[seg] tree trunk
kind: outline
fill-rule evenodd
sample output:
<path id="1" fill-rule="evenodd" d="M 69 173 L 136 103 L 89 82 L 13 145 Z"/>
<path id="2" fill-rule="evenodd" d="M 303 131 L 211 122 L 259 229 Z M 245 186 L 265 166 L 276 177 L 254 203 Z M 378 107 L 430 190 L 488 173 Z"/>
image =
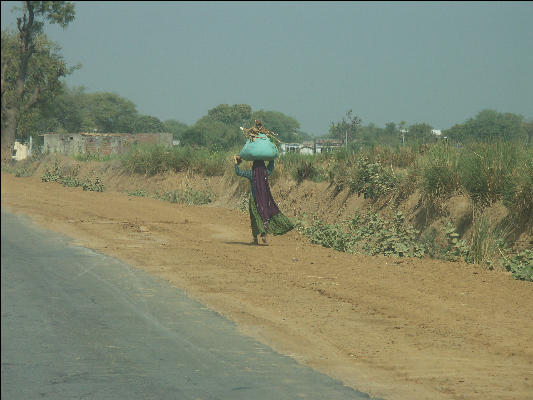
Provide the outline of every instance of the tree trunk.
<path id="1" fill-rule="evenodd" d="M 2 162 L 8 162 L 11 160 L 11 156 L 15 140 L 15 136 L 17 124 L 17 111 L 13 108 L 6 110 L 5 118 L 6 116 L 5 124 L 2 128 L 1 135 L 1 154 Z"/>
<path id="2" fill-rule="evenodd" d="M 28 12 L 28 20 L 25 15 L 21 18 L 17 19 L 17 26 L 21 37 L 20 54 L 21 63 L 15 87 L 15 97 L 14 104 L 10 105 L 2 104 L 5 109 L 5 122 L 2 123 L 1 136 L 1 151 L 2 161 L 10 161 L 18 123 L 18 115 L 20 110 L 19 106 L 23 104 L 26 77 L 27 77 L 28 64 L 34 50 L 32 40 L 34 17 L 33 3 L 29 1 L 25 1 Z M 2 75 L 4 75 L 6 66 L 2 66 Z M 2 86 L 2 96 L 3 98 L 5 88 Z"/>

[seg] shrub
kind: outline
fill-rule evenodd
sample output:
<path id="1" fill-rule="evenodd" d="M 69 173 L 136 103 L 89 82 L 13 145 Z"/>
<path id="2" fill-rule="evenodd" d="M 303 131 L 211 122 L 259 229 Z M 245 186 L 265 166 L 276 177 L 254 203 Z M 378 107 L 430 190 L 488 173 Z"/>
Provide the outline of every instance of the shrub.
<path id="1" fill-rule="evenodd" d="M 278 162 L 279 170 L 281 170 L 283 174 L 289 174 L 298 184 L 306 180 L 311 180 L 317 182 L 325 179 L 323 169 L 320 167 L 323 162 L 323 156 L 319 155 L 306 155 L 294 153 L 287 153 L 280 157 Z M 276 172 L 275 168 L 274 172 Z"/>
<path id="2" fill-rule="evenodd" d="M 200 173 L 206 176 L 222 176 L 228 163 L 229 155 L 225 153 L 216 152 L 212 152 L 204 148 L 196 149 L 189 147 L 176 147 L 170 148 L 159 144 L 157 145 L 139 145 L 130 147 L 126 153 L 121 158 L 122 166 L 130 173 L 137 173 L 151 176 L 160 173 L 170 171 L 181 172 L 179 171 Z"/>
<path id="3" fill-rule="evenodd" d="M 533 217 L 533 156 L 530 155 L 530 157 L 522 162 L 512 171 L 510 173 L 504 184 L 503 195 L 503 203 L 511 212 L 515 217 L 516 220 L 521 220 L 525 221 Z"/>
<path id="4" fill-rule="evenodd" d="M 98 176 L 93 182 L 91 179 L 81 180 L 77 177 L 80 167 L 78 164 L 67 173 L 65 172 L 65 168 L 62 167 L 58 160 L 55 160 L 53 166 L 49 169 L 48 165 L 40 179 L 44 182 L 57 182 L 67 187 L 82 187 L 84 191 L 93 191 L 102 192 L 105 190 L 105 186 Z"/>
<path id="5" fill-rule="evenodd" d="M 507 259 L 506 257 L 503 264 L 507 271 L 510 271 L 515 279 L 531 281 L 533 282 L 533 251 L 527 249 Z"/>
<path id="6" fill-rule="evenodd" d="M 505 183 L 509 177 L 519 161 L 523 156 L 519 152 L 519 146 L 511 143 L 497 143 L 483 144 L 478 143 L 474 144 L 470 144 L 460 152 L 458 169 L 462 186 L 473 200 L 475 204 L 486 205 L 501 199 L 503 195 Z"/>
<path id="7" fill-rule="evenodd" d="M 419 171 L 419 183 L 423 198 L 431 203 L 435 203 L 436 200 L 445 198 L 453 194 L 459 188 L 459 181 L 456 169 L 457 160 L 456 159 L 456 153 L 444 144 L 438 144 L 433 147 L 425 154 L 421 157 L 417 167 Z"/>
<path id="8" fill-rule="evenodd" d="M 316 218 L 310 226 L 306 227 L 302 224 L 298 225 L 299 230 L 314 243 L 340 251 L 353 253 L 360 252 L 371 255 L 379 254 L 398 257 L 422 257 L 426 251 L 424 245 L 417 240 L 418 231 L 410 226 L 405 226 L 405 218 L 401 212 L 397 212 L 392 219 L 382 219 L 375 213 L 363 215 L 356 213 L 352 219 L 338 224 L 326 224 Z"/>
<path id="9" fill-rule="evenodd" d="M 73 155 L 72 158 L 80 162 L 94 161 L 101 162 L 106 162 L 118 157 L 115 155 L 108 155 L 97 153 L 92 153 L 88 152 L 86 153 L 82 153 Z"/>

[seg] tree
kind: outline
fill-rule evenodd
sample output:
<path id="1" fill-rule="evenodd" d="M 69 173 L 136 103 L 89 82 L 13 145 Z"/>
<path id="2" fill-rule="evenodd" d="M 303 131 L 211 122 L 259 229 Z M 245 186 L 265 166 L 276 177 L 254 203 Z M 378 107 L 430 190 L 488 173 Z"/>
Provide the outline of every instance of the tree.
<path id="1" fill-rule="evenodd" d="M 330 137 L 345 140 L 348 142 L 355 140 L 358 129 L 362 121 L 359 117 L 353 114 L 352 110 L 348 110 L 340 122 L 336 123 L 332 122 L 330 126 L 329 133 Z"/>
<path id="2" fill-rule="evenodd" d="M 250 118 L 252 114 L 251 106 L 244 104 L 237 104 L 233 105 L 221 104 L 209 110 L 208 114 L 200 118 L 195 124 L 184 131 L 182 135 L 182 143 L 186 145 L 208 147 L 214 150 L 227 149 L 238 144 L 243 137 L 239 127 L 244 125 Z"/>
<path id="3" fill-rule="evenodd" d="M 129 100 L 122 97 L 115 93 L 103 92 L 95 92 L 87 95 L 87 105 L 84 111 L 85 115 L 85 121 L 93 121 L 94 127 L 87 127 L 91 131 L 95 129 L 97 132 L 110 133 L 133 133 L 135 130 L 135 123 L 138 117 L 138 113 L 135 104 Z"/>
<path id="4" fill-rule="evenodd" d="M 8 160 L 11 152 L 21 114 L 26 112 L 37 105 L 47 92 L 50 96 L 59 85 L 59 79 L 72 73 L 73 69 L 68 69 L 57 51 L 58 47 L 53 47 L 42 32 L 45 23 L 58 24 L 64 28 L 74 19 L 74 4 L 70 2 L 58 1 L 25 1 L 19 10 L 22 14 L 17 20 L 18 34 L 2 33 L 1 98 L 2 115 L 1 134 L 2 160 Z M 4 53 L 4 43 L 6 47 Z"/>
<path id="5" fill-rule="evenodd" d="M 140 115 L 134 120 L 133 125 L 133 133 L 147 133 L 164 132 L 165 128 L 163 123 L 156 117 L 147 115 Z"/>
<path id="6" fill-rule="evenodd" d="M 359 128 L 358 134 L 362 145 L 373 145 L 378 143 L 381 135 L 383 131 L 383 129 L 376 126 L 375 124 L 371 122 L 367 126 L 363 126 Z"/>
<path id="7" fill-rule="evenodd" d="M 526 143 L 529 145 L 533 145 L 533 120 L 528 121 L 523 123 L 524 141 Z"/>
<path id="8" fill-rule="evenodd" d="M 431 141 L 432 137 L 432 126 L 426 123 L 417 123 L 409 126 L 408 131 L 409 131 L 407 136 L 412 143 L 421 144 Z"/>
<path id="9" fill-rule="evenodd" d="M 508 141 L 525 138 L 526 134 L 524 130 L 523 116 L 510 113 L 500 113 L 494 110 L 486 109 L 481 111 L 473 118 L 468 119 L 465 123 L 455 125 L 444 132 L 449 137 L 459 141 L 472 141 L 470 140 L 483 141 L 506 140 Z"/>
<path id="10" fill-rule="evenodd" d="M 244 141 L 243 136 L 239 129 L 234 126 L 218 121 L 206 119 L 201 119 L 183 133 L 181 140 L 183 145 L 206 147 L 212 150 L 226 150 Z"/>
<path id="11" fill-rule="evenodd" d="M 225 124 L 237 126 L 237 127 L 245 123 L 250 118 L 252 111 L 250 106 L 246 104 L 235 104 L 231 106 L 227 104 L 221 104 L 209 110 L 207 116 L 203 117 L 213 121 L 221 122 Z"/>
<path id="12" fill-rule="evenodd" d="M 188 125 L 182 122 L 172 119 L 170 119 L 163 122 L 165 132 L 168 132 L 173 134 L 173 138 L 176 139 L 181 139 L 184 132 L 188 129 Z"/>

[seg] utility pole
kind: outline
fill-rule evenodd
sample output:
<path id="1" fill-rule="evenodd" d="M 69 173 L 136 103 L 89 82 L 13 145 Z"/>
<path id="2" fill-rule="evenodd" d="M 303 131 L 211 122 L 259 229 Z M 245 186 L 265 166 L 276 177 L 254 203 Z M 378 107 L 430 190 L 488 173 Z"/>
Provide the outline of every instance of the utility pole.
<path id="1" fill-rule="evenodd" d="M 404 129 L 401 129 L 400 131 L 402 134 L 402 145 L 406 144 L 405 143 L 405 133 L 408 133 L 408 130 Z"/>

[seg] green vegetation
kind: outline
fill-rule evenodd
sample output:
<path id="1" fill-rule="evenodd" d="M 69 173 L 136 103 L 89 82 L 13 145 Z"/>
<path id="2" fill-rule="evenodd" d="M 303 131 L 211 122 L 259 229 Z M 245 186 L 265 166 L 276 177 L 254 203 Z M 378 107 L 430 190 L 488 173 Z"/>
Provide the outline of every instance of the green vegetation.
<path id="1" fill-rule="evenodd" d="M 504 266 L 508 271 L 512 272 L 513 276 L 515 279 L 531 281 L 533 282 L 533 251 L 527 249 L 509 258 L 505 258 Z"/>
<path id="2" fill-rule="evenodd" d="M 47 167 L 40 179 L 44 182 L 57 182 L 67 187 L 82 187 L 84 191 L 89 191 L 104 192 L 105 186 L 97 175 L 94 180 L 90 179 L 81 180 L 77 177 L 79 170 L 79 165 L 75 167 L 70 171 L 66 172 L 59 162 L 56 160 L 51 168 Z"/>
<path id="3" fill-rule="evenodd" d="M 72 155 L 72 158 L 77 161 L 84 162 L 90 161 L 105 162 L 112 161 L 110 160 L 114 159 L 118 157 L 115 155 L 109 155 L 97 153 L 92 153 L 89 152 L 85 153 L 80 153 Z"/>
<path id="4" fill-rule="evenodd" d="M 21 137 L 30 120 L 37 120 L 36 114 L 46 113 L 52 106 L 54 97 L 61 91 L 62 85 L 61 79 L 72 73 L 78 66 L 68 67 L 60 53 L 60 47 L 49 39 L 43 32 L 45 24 L 58 24 L 64 29 L 75 19 L 74 3 L 62 1 L 26 1 L 19 10 L 17 32 L 2 30 L 1 41 L 2 50 L 1 55 L 2 85 L 1 118 L 1 133 L 2 159 L 8 158 L 16 137 Z"/>
<path id="5" fill-rule="evenodd" d="M 136 173 L 151 176 L 161 173 L 172 171 L 175 172 L 187 172 L 200 174 L 206 176 L 222 176 L 231 158 L 230 154 L 210 150 L 203 148 L 199 149 L 195 149 L 189 146 L 181 147 L 174 147 L 170 148 L 162 145 L 140 145 L 130 147 L 126 153 L 121 157 L 121 162 L 124 168 L 130 173 Z"/>
<path id="6" fill-rule="evenodd" d="M 421 257 L 426 253 L 425 246 L 417 240 L 418 231 L 411 226 L 405 226 L 405 216 L 400 212 L 396 212 L 392 219 L 382 219 L 375 213 L 364 214 L 356 213 L 352 219 L 336 224 L 327 224 L 315 218 L 310 226 L 306 226 L 304 222 L 299 221 L 296 228 L 314 243 L 340 251 L 352 253 L 362 253 L 372 255 L 380 254 L 388 256 L 403 257 Z"/>
<path id="7" fill-rule="evenodd" d="M 298 222 L 298 230 L 314 243 L 340 251 L 401 257 L 431 257 L 446 260 L 473 263 L 489 268 L 500 266 L 512 272 L 516 279 L 531 280 L 531 252 L 511 250 L 513 229 L 530 227 L 533 222 L 533 148 L 512 142 L 474 143 L 458 146 L 442 142 L 415 148 L 407 147 L 371 146 L 358 149 L 354 147 L 312 156 L 292 153 L 280 156 L 272 180 L 290 176 L 297 185 L 306 180 L 317 182 L 326 181 L 338 192 L 345 190 L 347 194 L 356 194 L 372 200 L 373 209 L 385 211 L 398 205 L 412 193 L 418 192 L 422 201 L 417 207 L 433 207 L 441 217 L 446 215 L 444 204 L 449 197 L 460 194 L 471 199 L 471 216 L 463 221 L 460 229 L 449 222 L 441 228 L 424 229 L 423 233 L 406 222 L 405 217 L 401 212 L 385 213 L 369 212 L 356 214 L 348 220 L 332 223 L 326 223 L 317 218 Z M 232 183 L 239 182 L 238 191 L 241 195 L 238 208 L 246 212 L 248 183 L 235 177 L 231 156 L 238 151 L 238 147 L 225 152 L 187 146 L 170 148 L 158 145 L 136 145 L 117 158 L 125 172 L 150 176 L 170 171 L 191 173 L 200 176 L 224 176 Z M 203 205 L 213 201 L 215 195 L 211 189 L 200 190 L 188 186 L 168 192 L 150 194 L 142 190 L 133 191 L 128 195 L 153 198 L 174 203 L 193 205 Z M 102 191 L 104 187 L 100 179 L 84 181 L 78 178 L 79 165 L 73 168 L 62 167 L 56 159 L 41 177 L 43 181 L 55 181 L 67 186 Z M 504 225 L 495 225 L 484 211 L 496 201 L 508 208 L 509 214 Z M 22 163 L 17 167 L 10 166 L 8 171 L 18 176 L 28 176 L 35 167 Z M 99 159 L 93 155 L 83 155 L 77 161 Z"/>

